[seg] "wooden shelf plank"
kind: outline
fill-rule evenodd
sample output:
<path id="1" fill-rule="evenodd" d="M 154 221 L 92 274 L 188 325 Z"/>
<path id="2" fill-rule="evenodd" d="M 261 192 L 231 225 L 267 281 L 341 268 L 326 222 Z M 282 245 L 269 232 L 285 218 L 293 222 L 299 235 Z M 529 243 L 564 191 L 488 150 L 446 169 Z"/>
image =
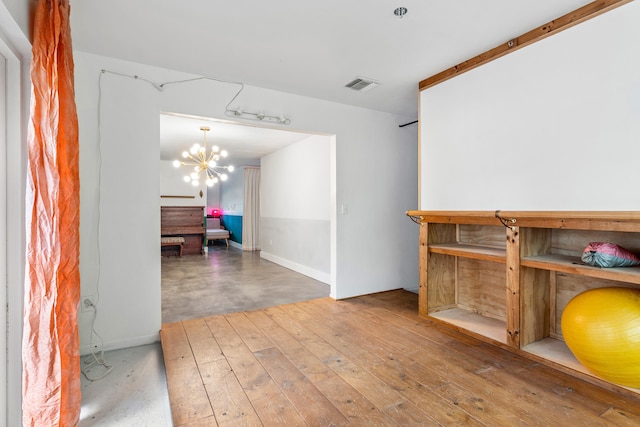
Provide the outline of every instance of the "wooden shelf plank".
<path id="1" fill-rule="evenodd" d="M 523 351 L 540 357 L 544 359 L 558 364 L 569 369 L 593 378 L 599 381 L 605 381 L 594 374 L 578 361 L 563 341 L 558 339 L 550 338 L 546 338 L 530 344 L 522 348 Z M 640 393 L 640 389 L 628 387 L 620 386 L 635 393 Z"/>
<path id="2" fill-rule="evenodd" d="M 522 257 L 521 261 L 522 266 L 535 268 L 572 274 L 609 280 L 621 281 L 640 285 L 640 267 L 608 268 L 602 268 L 590 266 L 585 264 L 577 257 L 562 255 L 540 255 L 542 256 Z"/>
<path id="3" fill-rule="evenodd" d="M 600 230 L 630 232 L 640 232 L 640 211 L 499 211 L 435 211 L 411 210 L 406 212 L 408 216 L 419 219 L 421 223 L 481 224 L 479 225 L 501 225 L 499 217 L 510 221 L 515 220 L 512 225 L 523 227 L 542 228 L 574 229 L 579 230 Z"/>
<path id="4" fill-rule="evenodd" d="M 546 338 L 527 345 L 522 348 L 526 352 L 536 355 L 577 371 L 585 373 L 590 373 L 574 356 L 562 340 L 551 338 Z"/>
<path id="5" fill-rule="evenodd" d="M 506 250 L 503 248 L 498 248 L 483 246 L 466 244 L 453 243 L 449 244 L 441 244 L 429 245 L 429 252 L 442 254 L 495 262 L 505 263 L 506 257 Z"/>
<path id="6" fill-rule="evenodd" d="M 466 310 L 458 308 L 447 309 L 447 310 L 429 313 L 429 317 L 436 319 L 442 322 L 448 323 L 464 330 L 475 333 L 501 343 L 506 343 L 506 322 L 498 319 L 491 318 Z"/>
<path id="7" fill-rule="evenodd" d="M 500 221 L 495 215 L 495 211 L 432 211 L 410 210 L 405 213 L 408 217 L 419 218 L 419 222 L 424 223 L 466 224 L 489 225 L 501 225 Z"/>

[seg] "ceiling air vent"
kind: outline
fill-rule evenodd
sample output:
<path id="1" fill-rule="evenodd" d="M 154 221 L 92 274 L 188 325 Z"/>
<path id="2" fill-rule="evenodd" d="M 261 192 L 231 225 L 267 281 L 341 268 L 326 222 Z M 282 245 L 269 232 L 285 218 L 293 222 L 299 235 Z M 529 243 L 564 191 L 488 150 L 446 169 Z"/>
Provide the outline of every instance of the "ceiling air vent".
<path id="1" fill-rule="evenodd" d="M 363 77 L 356 77 L 355 79 L 345 85 L 345 87 L 352 89 L 352 90 L 362 92 L 370 90 L 380 84 L 377 81 Z"/>

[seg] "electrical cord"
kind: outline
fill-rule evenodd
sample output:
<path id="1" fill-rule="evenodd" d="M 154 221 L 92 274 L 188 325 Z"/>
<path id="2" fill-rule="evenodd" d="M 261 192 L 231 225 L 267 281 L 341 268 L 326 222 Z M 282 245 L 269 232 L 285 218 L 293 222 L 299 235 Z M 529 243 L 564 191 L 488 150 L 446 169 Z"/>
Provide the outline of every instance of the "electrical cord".
<path id="1" fill-rule="evenodd" d="M 91 353 L 84 358 L 83 363 L 84 363 L 81 367 L 81 371 L 87 380 L 91 381 L 91 382 L 99 380 L 107 376 L 111 371 L 113 367 L 107 363 L 104 357 L 104 351 L 103 349 L 104 345 L 102 337 L 97 332 L 94 326 L 97 315 L 97 308 L 95 304 L 90 302 L 90 300 L 86 300 L 82 303 L 89 304 L 93 309 L 93 313 L 91 323 L 91 334 L 90 341 Z M 91 371 L 95 366 L 102 366 L 106 369 L 100 376 L 96 377 L 89 376 Z M 94 350 L 93 339 L 94 334 L 100 341 L 100 346 L 99 357 Z"/>
<path id="2" fill-rule="evenodd" d="M 93 307 L 89 342 L 90 350 L 90 354 L 86 356 L 81 367 L 81 371 L 88 380 L 93 382 L 102 379 L 111 372 L 112 366 L 108 364 L 104 358 L 104 343 L 101 337 L 95 329 L 95 321 L 97 317 L 97 307 L 100 297 L 100 262 L 101 258 L 100 243 L 100 225 L 101 199 L 100 194 L 102 175 L 101 127 L 101 110 L 102 88 L 102 78 L 103 72 L 99 76 L 98 86 L 97 127 L 97 152 L 98 172 L 97 185 L 98 189 L 97 196 L 98 207 L 97 212 L 96 249 L 97 254 L 96 281 L 95 287 L 96 291 L 96 296 L 95 301 L 87 300 L 80 303 Z M 91 369 L 99 364 L 107 370 L 101 376 L 94 378 L 89 375 Z M 99 351 L 99 357 L 96 353 L 93 343 L 94 334 L 100 340 Z"/>
<path id="3" fill-rule="evenodd" d="M 245 87 L 244 83 L 230 81 L 203 76 L 180 80 L 170 81 L 162 83 L 158 83 L 143 77 L 136 75 L 131 75 L 102 69 L 101 74 L 107 73 L 119 76 L 147 82 L 161 93 L 167 85 L 185 83 L 202 80 L 206 80 L 241 86 L 235 94 L 225 106 L 225 115 L 230 117 L 248 119 L 262 121 L 269 121 L 287 125 L 292 121 L 283 114 L 277 116 L 263 113 L 265 112 L 255 112 L 243 111 L 241 107 L 232 110 L 230 106 L 239 96 L 244 91 Z"/>
<path id="4" fill-rule="evenodd" d="M 230 84 L 239 85 L 240 89 L 236 93 L 226 105 L 225 108 L 225 112 L 234 111 L 229 109 L 229 106 L 234 102 L 244 89 L 245 87 L 244 83 L 228 81 L 209 77 L 197 77 L 188 79 L 164 82 L 165 83 L 157 83 L 137 75 L 132 75 L 101 69 L 101 75 L 107 73 L 124 77 L 132 78 L 138 80 L 144 81 L 150 84 L 159 91 L 163 91 L 166 85 L 185 83 L 201 80 L 207 80 Z"/>
<path id="5" fill-rule="evenodd" d="M 157 85 L 161 91 L 163 90 L 166 85 L 181 83 L 185 83 L 193 81 L 202 80 L 209 80 L 218 82 L 223 83 L 231 84 L 240 85 L 240 88 L 232 98 L 225 106 L 225 112 L 232 111 L 234 110 L 229 110 L 229 107 L 236 99 L 245 88 L 244 84 L 240 82 L 234 82 L 218 79 L 207 77 L 198 77 L 194 78 L 175 81 L 171 81 L 167 82 Z M 147 80 L 143 79 L 141 80 L 147 81 L 156 87 L 156 84 Z"/>

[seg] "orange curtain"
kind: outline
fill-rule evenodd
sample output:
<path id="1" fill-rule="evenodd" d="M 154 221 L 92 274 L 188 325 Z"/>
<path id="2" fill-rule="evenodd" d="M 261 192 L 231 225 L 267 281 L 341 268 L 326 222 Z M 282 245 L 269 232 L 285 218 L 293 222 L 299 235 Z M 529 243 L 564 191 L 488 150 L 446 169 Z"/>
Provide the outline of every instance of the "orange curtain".
<path id="1" fill-rule="evenodd" d="M 23 426 L 75 426 L 79 419 L 81 403 L 79 345 L 77 318 L 80 293 L 79 258 L 79 203 L 78 126 L 74 95 L 74 71 L 69 20 L 70 8 L 68 0 L 39 0 L 36 7 L 33 39 L 31 73 L 31 109 L 28 139 L 27 214 L 27 261 L 22 358 L 23 362 Z"/>

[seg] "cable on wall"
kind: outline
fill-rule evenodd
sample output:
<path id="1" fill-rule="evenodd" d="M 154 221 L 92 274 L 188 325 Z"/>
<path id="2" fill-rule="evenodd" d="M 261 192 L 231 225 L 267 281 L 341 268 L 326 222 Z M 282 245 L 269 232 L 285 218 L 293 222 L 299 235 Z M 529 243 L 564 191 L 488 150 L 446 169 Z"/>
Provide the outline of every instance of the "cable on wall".
<path id="1" fill-rule="evenodd" d="M 97 186 L 98 190 L 97 195 L 97 199 L 98 207 L 97 212 L 96 249 L 97 257 L 95 290 L 96 294 L 95 301 L 88 299 L 80 302 L 87 307 L 91 307 L 93 311 L 91 322 L 89 345 L 90 347 L 90 354 L 85 357 L 81 366 L 81 371 L 85 377 L 90 381 L 95 381 L 103 378 L 111 372 L 112 366 L 108 364 L 104 358 L 104 344 L 102 339 L 95 329 L 95 323 L 97 316 L 97 308 L 100 297 L 100 277 L 101 273 L 100 268 L 101 253 L 100 248 L 100 227 L 101 203 L 102 160 L 101 141 L 101 110 L 102 88 L 102 78 L 104 71 L 103 69 L 99 76 L 98 83 L 97 118 L 97 153 L 98 171 Z M 97 378 L 90 375 L 91 369 L 98 365 L 105 367 L 105 372 Z M 100 341 L 100 345 L 94 347 L 93 340 L 95 335 Z M 96 353 L 96 348 L 100 349 Z"/>
<path id="2" fill-rule="evenodd" d="M 147 82 L 160 92 L 164 90 L 165 86 L 175 84 L 186 83 L 201 80 L 207 80 L 236 85 L 241 86 L 225 107 L 225 115 L 230 117 L 268 122 L 274 122 L 280 124 L 289 125 L 292 121 L 284 114 L 268 114 L 263 111 L 254 112 L 245 110 L 240 106 L 233 108 L 229 107 L 245 89 L 244 83 L 223 80 L 204 76 L 187 79 L 158 83 L 136 75 L 131 75 L 105 70 L 103 68 L 102 73 L 108 73 L 124 77 L 127 77 Z"/>
<path id="3" fill-rule="evenodd" d="M 97 318 L 97 308 L 96 304 L 91 304 L 93 311 L 91 323 L 91 334 L 90 341 L 91 353 L 85 357 L 81 366 L 81 371 L 85 377 L 91 382 L 99 380 L 107 376 L 112 371 L 112 365 L 109 365 L 104 358 L 104 349 L 103 351 L 104 344 L 101 336 L 96 331 L 94 327 L 96 316 Z M 96 377 L 90 375 L 92 369 L 97 366 L 101 366 L 105 369 L 103 373 Z M 99 352 L 94 351 L 93 338 L 94 334 L 100 341 L 100 348 Z"/>

